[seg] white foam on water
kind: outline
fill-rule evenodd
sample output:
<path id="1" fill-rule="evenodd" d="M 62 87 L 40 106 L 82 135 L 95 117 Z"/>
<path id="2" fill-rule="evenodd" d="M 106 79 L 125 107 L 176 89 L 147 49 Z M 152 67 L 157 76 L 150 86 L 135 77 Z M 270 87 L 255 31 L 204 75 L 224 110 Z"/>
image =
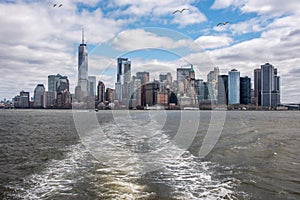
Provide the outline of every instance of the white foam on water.
<path id="1" fill-rule="evenodd" d="M 75 145 L 68 147 L 69 152 L 67 154 L 65 159 L 61 160 L 53 160 L 48 163 L 46 168 L 42 171 L 38 173 L 25 177 L 21 182 L 12 182 L 7 186 L 12 189 L 17 193 L 9 194 L 12 198 L 25 199 L 37 199 L 50 198 L 56 195 L 62 195 L 67 196 L 71 198 L 78 195 L 72 190 L 73 186 L 81 177 L 75 175 L 79 169 L 84 167 L 80 165 L 85 158 L 88 153 L 81 145 Z"/>
<path id="2" fill-rule="evenodd" d="M 156 194 L 152 192 L 147 192 L 147 186 L 141 186 L 137 181 L 146 174 L 160 172 L 159 175 L 146 180 L 146 182 L 158 183 L 166 185 L 171 188 L 172 192 L 170 195 L 174 199 L 234 199 L 234 187 L 236 183 L 233 179 L 225 182 L 218 180 L 212 178 L 213 172 L 210 167 L 214 165 L 213 163 L 205 162 L 181 149 L 172 142 L 172 138 L 166 135 L 161 128 L 161 124 L 152 119 L 148 124 L 142 121 L 136 120 L 134 124 L 129 124 L 130 120 L 123 117 L 119 119 L 117 124 L 111 123 L 102 124 L 101 127 L 104 133 L 105 137 L 101 137 L 101 140 L 96 140 L 97 136 L 92 136 L 100 133 L 96 130 L 89 134 L 93 139 L 90 140 L 86 139 L 84 143 L 91 142 L 95 144 L 92 154 L 108 168 L 102 168 L 97 170 L 102 176 L 107 178 L 107 181 L 98 187 L 109 189 L 105 197 L 112 198 L 128 199 L 146 197 L 148 198 L 155 197 Z M 186 152 L 184 156 L 180 156 L 182 152 Z"/>
<path id="3" fill-rule="evenodd" d="M 117 123 L 107 123 L 101 124 L 101 132 L 98 128 L 88 132 L 85 137 L 81 137 L 82 144 L 84 144 L 85 148 L 80 144 L 69 147 L 69 151 L 64 160 L 52 160 L 43 171 L 29 176 L 24 179 L 22 183 L 11 183 L 10 187 L 14 189 L 17 193 L 10 196 L 14 198 L 31 199 L 51 199 L 51 197 L 60 196 L 72 199 L 82 195 L 79 186 L 75 184 L 89 180 L 90 186 L 88 190 L 98 197 L 104 199 L 152 199 L 157 197 L 157 191 L 151 189 L 149 185 L 159 183 L 169 187 L 172 199 L 233 199 L 234 189 L 235 184 L 234 180 L 224 182 L 213 178 L 213 172 L 211 168 L 214 164 L 209 162 L 203 162 L 198 158 L 179 148 L 172 140 L 162 129 L 161 123 L 156 122 L 155 118 L 147 122 L 137 119 L 134 124 L 130 124 L 130 120 L 126 118 L 120 118 Z M 96 162 L 96 168 L 90 171 L 90 166 L 85 162 Z M 156 172 L 159 174 L 152 177 L 152 175 L 141 183 L 141 179 Z M 90 153 L 96 158 L 99 163 L 90 158 Z M 184 155 L 180 156 L 184 151 Z"/>

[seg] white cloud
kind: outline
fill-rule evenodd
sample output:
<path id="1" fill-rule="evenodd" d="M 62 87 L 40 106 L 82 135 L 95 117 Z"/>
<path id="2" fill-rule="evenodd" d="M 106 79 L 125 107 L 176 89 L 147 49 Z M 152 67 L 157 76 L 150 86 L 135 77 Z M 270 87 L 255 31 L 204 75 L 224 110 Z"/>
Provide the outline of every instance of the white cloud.
<path id="1" fill-rule="evenodd" d="M 175 40 L 170 37 L 162 36 L 160 36 L 154 33 L 146 31 L 142 29 L 135 29 L 133 30 L 127 30 L 120 33 L 117 37 L 113 39 L 113 45 L 118 49 L 126 51 L 132 51 L 140 49 L 154 48 L 169 49 L 173 49 L 181 47 L 185 47 L 190 48 L 193 46 L 193 41 L 186 38 L 185 39 Z M 172 29 L 168 31 L 172 32 Z"/>
<path id="2" fill-rule="evenodd" d="M 114 3 L 118 6 L 120 6 L 124 9 L 120 9 L 115 12 L 114 15 L 119 16 L 129 16 L 133 18 L 142 18 L 151 21 L 151 20 L 158 21 L 165 23 L 172 23 L 179 24 L 181 28 L 189 25 L 195 24 L 199 24 L 207 20 L 205 15 L 196 7 L 191 4 L 195 2 L 195 0 L 185 1 L 187 0 L 168 0 L 164 1 L 150 0 L 146 1 L 126 0 L 115 0 Z M 173 15 L 172 13 L 176 10 L 180 10 L 183 8 L 187 8 L 190 10 L 185 11 L 181 14 L 177 13 Z M 171 20 L 168 18 L 174 18 Z"/>
<path id="3" fill-rule="evenodd" d="M 221 35 L 223 36 L 202 36 L 196 39 L 195 42 L 200 45 L 203 49 L 207 49 L 216 48 L 222 47 L 230 45 L 233 41 L 233 39 L 225 35 Z"/>
<path id="4" fill-rule="evenodd" d="M 241 6 L 241 10 L 244 12 L 253 12 L 261 14 L 265 14 L 274 16 L 278 16 L 286 14 L 292 14 L 299 13 L 300 5 L 299 6 L 299 1 L 295 0 L 285 0 L 284 2 L 281 0 L 266 0 L 262 1 L 258 0 L 247 0 L 243 6 Z"/>
<path id="5" fill-rule="evenodd" d="M 199 24 L 203 22 L 207 21 L 207 19 L 205 15 L 198 10 L 198 8 L 190 6 L 191 7 L 186 7 L 190 10 L 186 11 L 181 12 L 183 13 L 175 13 L 174 16 L 173 22 L 178 24 L 181 26 L 179 27 L 184 27 L 188 25 Z M 180 10 L 182 8 L 176 8 Z"/>
<path id="6" fill-rule="evenodd" d="M 214 3 L 211 8 L 214 9 L 221 9 L 226 8 L 230 6 L 234 6 L 236 7 L 241 5 L 248 0 L 215 0 Z"/>
<path id="7" fill-rule="evenodd" d="M 247 13 L 256 13 L 261 15 L 265 15 L 270 17 L 286 15 L 287 14 L 292 14 L 299 13 L 300 6 L 299 1 L 295 0 L 285 0 L 284 2 L 281 0 L 263 0 L 265 1 L 257 0 L 215 0 L 214 4 L 212 5 L 212 9 L 221 9 L 231 7 L 239 8 L 242 12 Z"/>

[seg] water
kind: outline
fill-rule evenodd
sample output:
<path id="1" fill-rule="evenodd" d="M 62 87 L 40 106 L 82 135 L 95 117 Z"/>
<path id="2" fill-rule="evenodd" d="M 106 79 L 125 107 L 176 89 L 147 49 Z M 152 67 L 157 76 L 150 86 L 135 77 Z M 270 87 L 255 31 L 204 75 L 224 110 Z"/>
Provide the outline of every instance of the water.
<path id="1" fill-rule="evenodd" d="M 127 118 L 123 117 L 121 111 L 100 111 L 96 113 L 83 110 L 84 116 L 96 115 L 99 124 L 88 124 L 80 130 L 81 134 L 77 134 L 72 110 L 0 110 L 0 199 L 300 199 L 300 122 L 300 112 L 279 111 L 275 112 L 249 111 L 232 111 L 226 112 L 226 119 L 221 136 L 212 151 L 204 159 L 197 156 L 209 126 L 212 114 L 208 111 L 201 111 L 199 117 L 192 120 L 183 119 L 179 111 L 170 111 L 159 114 L 160 118 L 156 116 L 155 111 L 132 111 Z M 191 128 L 187 128 L 184 134 L 189 135 L 192 131 L 193 125 L 198 123 L 196 135 L 190 146 L 187 150 L 180 148 L 171 142 L 180 128 L 180 122 L 189 123 Z M 99 137 L 99 128 L 102 132 L 101 141 L 96 141 Z"/>

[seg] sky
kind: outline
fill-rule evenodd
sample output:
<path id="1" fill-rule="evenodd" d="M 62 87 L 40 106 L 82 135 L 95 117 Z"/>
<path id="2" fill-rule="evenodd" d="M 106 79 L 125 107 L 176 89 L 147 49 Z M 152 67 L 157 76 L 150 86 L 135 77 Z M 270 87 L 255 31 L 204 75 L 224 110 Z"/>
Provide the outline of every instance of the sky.
<path id="1" fill-rule="evenodd" d="M 78 61 L 77 56 L 78 46 L 81 42 L 82 30 L 84 28 L 84 40 L 87 45 L 89 53 L 89 75 L 97 77 L 97 81 L 101 80 L 109 87 L 113 88 L 116 80 L 116 57 L 128 57 L 131 61 L 133 75 L 138 71 L 147 71 L 151 72 L 150 79 L 158 78 L 159 73 L 171 72 L 175 80 L 176 68 L 183 67 L 193 64 L 196 71 L 196 78 L 206 79 L 207 73 L 215 67 L 219 67 L 222 74 L 228 74 L 228 71 L 234 68 L 240 71 L 241 75 L 253 78 L 253 70 L 266 63 L 270 63 L 278 69 L 278 73 L 281 78 L 281 102 L 286 103 L 300 103 L 300 66 L 300 5 L 298 0 L 227 0 L 166 0 L 162 1 L 152 0 L 48 0 L 44 1 L 32 0 L 0 0 L 0 67 L 1 71 L 0 80 L 0 99 L 11 99 L 22 90 L 29 91 L 33 97 L 33 91 L 37 84 L 44 84 L 47 90 L 47 75 L 60 74 L 68 76 L 72 94 L 76 85 Z M 174 10 L 189 9 L 182 12 L 173 14 Z M 219 22 L 230 22 L 222 26 L 216 26 Z M 55 4 L 63 6 L 52 6 Z"/>

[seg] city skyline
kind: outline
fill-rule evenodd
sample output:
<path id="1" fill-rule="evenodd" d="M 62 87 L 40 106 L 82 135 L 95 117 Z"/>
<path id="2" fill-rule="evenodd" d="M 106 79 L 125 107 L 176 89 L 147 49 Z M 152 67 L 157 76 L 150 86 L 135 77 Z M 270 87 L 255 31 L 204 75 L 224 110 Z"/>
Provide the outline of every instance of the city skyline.
<path id="1" fill-rule="evenodd" d="M 283 103 L 299 102 L 298 79 L 300 71 L 297 65 L 299 60 L 299 30 L 296 23 L 300 14 L 297 1 L 289 1 L 284 6 L 271 2 L 260 3 L 255 0 L 250 2 L 194 1 L 187 2 L 183 1 L 151 2 L 143 3 L 132 1 L 124 2 L 120 1 L 104 2 L 96 1 L 89 3 L 65 1 L 61 10 L 53 9 L 50 1 L 41 2 L 29 1 L 13 1 L 0 3 L 1 17 L 0 23 L 3 28 L 0 32 L 0 36 L 3 42 L 0 47 L 6 50 L 0 59 L 1 68 L 3 73 L 1 77 L 0 99 L 10 99 L 22 90 L 29 91 L 32 95 L 35 86 L 41 82 L 47 88 L 46 75 L 60 73 L 68 76 L 70 80 L 70 91 L 74 91 L 77 81 L 77 49 L 83 27 L 85 31 L 85 38 L 89 51 L 89 75 L 94 76 L 108 84 L 111 88 L 115 82 L 115 72 L 109 70 L 116 69 L 115 59 L 120 56 L 129 57 L 134 56 L 131 60 L 137 71 L 150 71 L 151 74 L 159 69 L 162 70 L 155 75 L 157 80 L 159 74 L 174 70 L 187 62 L 179 63 L 183 60 L 187 61 L 200 70 L 202 76 L 206 76 L 211 69 L 217 66 L 220 68 L 220 74 L 224 74 L 234 68 L 239 69 L 241 77 L 248 76 L 253 80 L 253 70 L 265 63 L 270 63 L 279 69 L 279 75 L 281 79 L 281 98 Z M 173 11 L 187 6 L 190 10 L 181 14 L 171 15 Z M 201 52 L 205 53 L 209 64 L 198 60 Z M 216 27 L 219 21 L 231 21 L 226 26 Z M 17 13 L 13 18 L 9 13 Z M 145 28 L 146 27 L 158 27 L 157 29 Z M 151 16 L 148 21 L 144 19 Z"/>

